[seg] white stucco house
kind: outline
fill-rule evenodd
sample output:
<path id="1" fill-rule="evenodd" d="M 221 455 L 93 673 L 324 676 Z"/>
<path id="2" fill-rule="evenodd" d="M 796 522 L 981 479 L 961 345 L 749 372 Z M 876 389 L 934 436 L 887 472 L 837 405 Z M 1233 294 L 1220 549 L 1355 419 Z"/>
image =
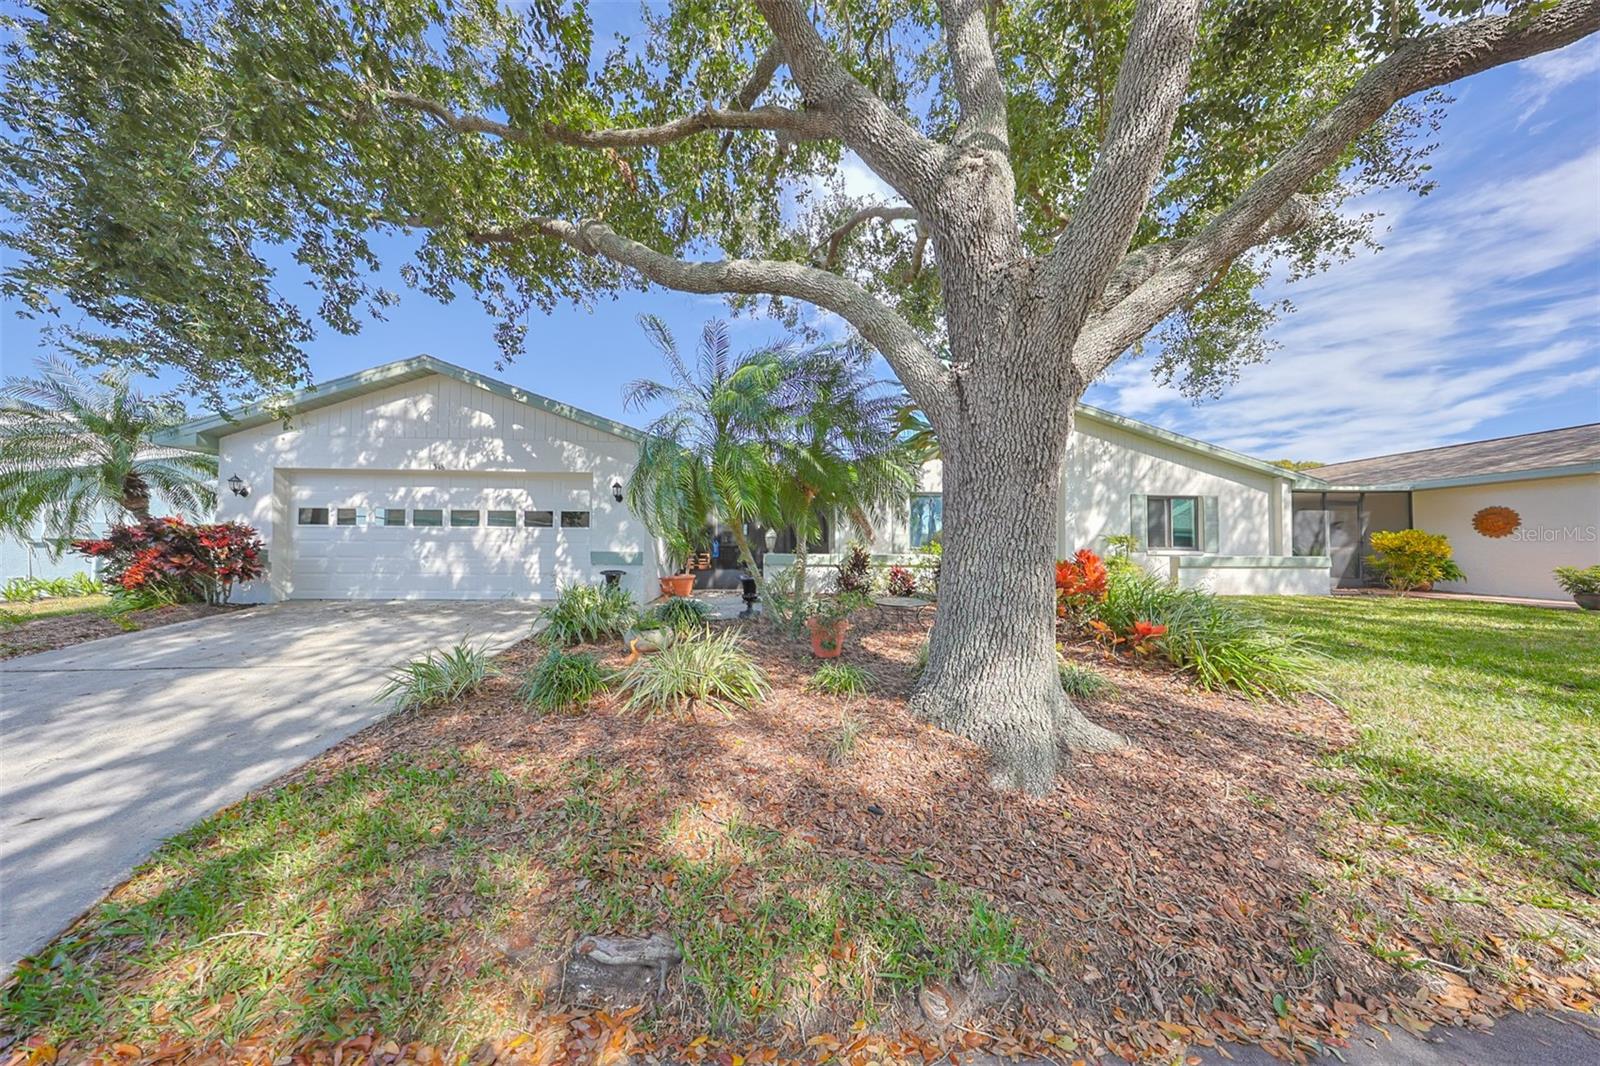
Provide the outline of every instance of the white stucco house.
<path id="1" fill-rule="evenodd" d="M 1600 422 L 1572 427 L 1350 461 L 1303 471 L 1294 484 L 1294 539 L 1296 552 L 1331 556 L 1334 583 L 1347 588 L 1375 581 L 1365 563 L 1373 531 L 1415 528 L 1446 535 L 1467 581 L 1439 584 L 1439 590 L 1501 596 L 1567 599 L 1551 573 L 1558 566 L 1600 566 Z"/>
<path id="2" fill-rule="evenodd" d="M 241 519 L 258 529 L 267 548 L 268 576 L 234 595 L 240 603 L 292 599 L 536 599 L 553 597 L 559 584 L 598 582 L 604 570 L 621 570 L 623 583 L 641 600 L 656 595 L 656 560 L 649 534 L 620 498 L 634 464 L 640 434 L 629 427 L 425 355 L 333 380 L 295 396 L 273 412 L 257 406 L 187 423 L 163 437 L 163 442 L 213 452 L 219 458 L 218 521 Z"/>
<path id="3" fill-rule="evenodd" d="M 208 451 L 219 456 L 218 520 L 240 519 L 258 528 L 266 545 L 269 576 L 236 594 L 242 602 L 303 598 L 548 598 L 563 584 L 598 581 L 610 569 L 640 599 L 654 598 L 660 563 L 652 537 L 624 500 L 641 436 L 632 428 L 426 355 L 327 382 L 269 410 L 258 406 L 189 422 L 162 438 L 167 443 Z M 1064 467 L 1058 550 L 1063 556 L 1083 546 L 1103 551 L 1108 534 L 1134 534 L 1142 563 L 1185 584 L 1205 584 L 1222 593 L 1328 593 L 1329 557 L 1294 555 L 1291 535 L 1294 474 L 1256 459 L 1097 409 L 1082 407 Z M 926 465 L 917 494 L 879 524 L 873 552 L 890 556 L 911 551 L 939 530 L 942 513 L 938 461 Z M 841 550 L 849 534 L 835 523 L 819 553 Z M 731 553 L 712 545 L 711 557 L 728 567 Z M 769 569 L 787 559 L 775 551 L 764 562 Z"/>

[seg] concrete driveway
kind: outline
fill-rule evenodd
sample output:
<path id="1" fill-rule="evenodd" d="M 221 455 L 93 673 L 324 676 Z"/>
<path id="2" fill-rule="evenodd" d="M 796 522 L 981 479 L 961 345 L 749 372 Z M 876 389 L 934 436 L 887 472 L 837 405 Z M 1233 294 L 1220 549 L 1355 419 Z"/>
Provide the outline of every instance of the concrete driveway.
<path id="1" fill-rule="evenodd" d="M 0 662 L 0 980 L 18 959 L 39 949 L 170 836 L 298 765 L 388 713 L 372 699 L 391 665 L 464 638 L 502 647 L 526 636 L 540 609 L 524 603 L 368 602 L 307 601 L 266 606 Z"/>

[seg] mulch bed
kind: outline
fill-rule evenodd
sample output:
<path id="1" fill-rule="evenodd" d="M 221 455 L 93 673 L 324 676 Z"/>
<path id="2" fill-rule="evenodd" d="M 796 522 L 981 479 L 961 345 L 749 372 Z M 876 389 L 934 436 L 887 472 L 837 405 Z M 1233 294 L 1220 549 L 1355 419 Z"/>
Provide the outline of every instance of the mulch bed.
<path id="1" fill-rule="evenodd" d="M 244 605 L 217 605 L 196 604 L 171 606 L 130 612 L 112 618 L 95 610 L 26 620 L 0 629 L 0 660 L 62 648 L 122 633 L 148 629 L 241 609 Z"/>
<path id="2" fill-rule="evenodd" d="M 691 721 L 641 721 L 600 705 L 579 716 L 529 721 L 505 678 L 459 709 L 391 719 L 326 755 L 319 768 L 472 744 L 507 771 L 585 757 L 636 772 L 641 796 L 670 795 L 663 808 L 699 803 L 784 832 L 830 854 L 896 866 L 913 859 L 947 880 L 987 894 L 1024 925 L 1038 970 L 1003 1011 L 974 1028 L 1006 1050 L 1058 1055 L 1038 1033 L 1078 1033 L 1079 1046 L 1142 1060 L 1224 1040 L 1258 1043 L 1285 1059 L 1346 1039 L 1359 1023 L 1398 1024 L 1420 1033 L 1435 1023 L 1485 1026 L 1510 1009 L 1594 1008 L 1600 1000 L 1600 972 L 1541 939 L 1519 939 L 1518 928 L 1551 927 L 1548 915 L 1521 913 L 1509 899 L 1453 900 L 1448 890 L 1468 872 L 1435 866 L 1393 830 L 1361 825 L 1343 794 L 1351 779 L 1322 759 L 1354 737 L 1345 714 L 1324 700 L 1265 705 L 1198 690 L 1166 668 L 1125 663 L 1087 646 L 1066 651 L 1115 680 L 1117 694 L 1085 703 L 1090 716 L 1134 742 L 1127 751 L 1080 757 L 1050 795 L 1034 798 L 991 790 L 982 752 L 968 742 L 913 719 L 904 706 L 926 622 L 879 617 L 857 626 L 843 658 L 874 673 L 873 694 L 846 700 L 807 694 L 804 684 L 818 665 L 802 642 L 783 639 L 765 624 L 745 627 L 774 691 L 762 706 L 730 716 L 703 711 Z M 867 724 L 848 766 L 828 765 L 827 741 L 846 713 Z M 503 657 L 511 675 L 534 663 L 543 650 L 525 643 Z"/>
<path id="3" fill-rule="evenodd" d="M 873 672 L 873 693 L 849 700 L 813 695 L 804 686 L 818 665 L 805 645 L 760 622 L 742 626 L 774 689 L 763 705 L 730 715 L 705 710 L 689 720 L 625 716 L 603 700 L 579 715 L 532 718 L 514 697 L 518 676 L 544 653 L 530 641 L 501 656 L 505 673 L 467 700 L 441 710 L 395 716 L 351 738 L 293 775 L 327 778 L 345 766 L 468 750 L 475 766 L 538 779 L 579 758 L 629 770 L 647 811 L 702 807 L 778 831 L 828 854 L 900 869 L 907 864 L 986 895 L 1018 922 L 1032 945 L 1033 968 L 1005 1003 L 934 1039 L 914 1026 L 840 1027 L 835 1034 L 752 1033 L 724 1042 L 704 1038 L 703 1018 L 666 1016 L 647 1034 L 631 1032 L 628 1014 L 554 1013 L 473 1053 L 471 1064 L 644 1059 L 717 1063 L 930 1061 L 958 1050 L 982 1050 L 1065 1062 L 1108 1054 L 1134 1061 L 1173 1061 L 1189 1048 L 1233 1041 L 1256 1043 L 1288 1061 L 1346 1041 L 1360 1024 L 1399 1025 L 1419 1033 L 1436 1024 L 1488 1025 L 1508 1009 L 1593 1008 L 1600 1002 L 1600 971 L 1547 936 L 1518 934 L 1552 926 L 1545 912 L 1521 913 L 1509 899 L 1449 892 L 1474 872 L 1441 867 L 1431 851 L 1409 849 L 1403 834 L 1360 823 L 1346 798 L 1353 779 L 1323 758 L 1353 740 L 1350 722 L 1326 700 L 1262 705 L 1198 690 L 1168 669 L 1118 660 L 1087 646 L 1066 650 L 1115 681 L 1116 693 L 1084 703 L 1090 716 L 1134 742 L 1123 752 L 1079 757 L 1050 794 L 1039 797 L 994 792 L 976 746 L 912 718 L 905 707 L 927 620 L 872 617 L 853 629 L 843 660 Z M 334 1047 L 307 1045 L 291 1061 L 312 1063 L 440 1061 L 436 1049 L 386 1044 L 381 1034 Z M 847 714 L 866 724 L 852 757 L 842 766 L 828 762 L 829 740 Z M 1596 932 L 1568 922 L 1566 937 L 1592 941 Z"/>

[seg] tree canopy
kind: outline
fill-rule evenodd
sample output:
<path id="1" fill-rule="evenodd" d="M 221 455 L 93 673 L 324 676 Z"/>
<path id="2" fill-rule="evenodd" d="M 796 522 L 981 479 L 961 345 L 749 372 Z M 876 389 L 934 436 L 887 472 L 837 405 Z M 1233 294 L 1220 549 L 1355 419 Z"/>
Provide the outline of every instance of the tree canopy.
<path id="1" fill-rule="evenodd" d="M 65 312 L 57 339 L 74 354 L 143 369 L 175 366 L 207 397 L 306 382 L 305 345 L 319 327 L 351 333 L 396 300 L 375 281 L 377 234 L 412 235 L 406 282 L 444 300 L 470 293 L 495 317 L 506 355 L 518 352 L 530 311 L 653 282 L 773 303 L 783 313 L 811 301 L 842 315 L 882 350 L 914 331 L 937 350 L 944 325 L 939 254 L 915 204 L 848 197 L 841 176 L 852 149 L 881 174 L 894 145 L 873 148 L 871 127 L 894 117 L 934 145 L 1004 138 L 1009 153 L 1020 238 L 1029 254 L 1044 255 L 1079 220 L 1094 169 L 1113 135 L 1113 103 L 1136 15 L 1132 0 L 1024 0 L 986 5 L 895 0 L 702 4 L 647 8 L 639 40 L 599 41 L 589 4 L 484 0 L 234 0 L 230 2 L 43 0 L 8 21 L 1 113 L 8 259 L 2 288 L 38 313 Z M 1211 260 L 1156 317 L 1166 323 L 1160 372 L 1194 393 L 1213 389 L 1264 350 L 1263 331 L 1278 309 L 1257 299 L 1268 251 L 1310 270 L 1367 236 L 1369 219 L 1334 210 L 1359 189 L 1398 185 L 1427 190 L 1426 156 L 1440 101 L 1427 92 L 1450 77 L 1574 39 L 1595 22 L 1593 3 L 1486 5 L 1459 0 L 1223 0 L 1206 6 L 1171 135 L 1129 244 L 1135 259 L 1107 288 L 1107 302 L 1213 224 L 1340 106 L 1373 89 L 1371 122 L 1328 150 L 1294 191 L 1316 208 L 1268 232 L 1265 246 Z M 316 314 L 304 312 L 270 266 L 273 248 L 291 256 L 316 286 Z M 998 81 L 993 113 L 975 120 L 986 85 L 967 16 L 974 12 Z M 1477 53 L 1415 74 L 1415 54 L 1470 47 Z M 1124 348 L 1146 333 L 1148 315 L 1109 341 Z M 728 270 L 727 260 L 760 260 L 763 269 Z"/>

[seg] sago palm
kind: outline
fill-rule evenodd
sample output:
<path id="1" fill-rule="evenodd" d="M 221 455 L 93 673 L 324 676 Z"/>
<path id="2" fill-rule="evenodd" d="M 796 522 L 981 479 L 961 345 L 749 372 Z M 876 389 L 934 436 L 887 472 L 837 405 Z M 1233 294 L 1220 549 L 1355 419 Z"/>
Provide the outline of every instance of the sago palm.
<path id="1" fill-rule="evenodd" d="M 662 538 L 676 562 L 687 558 L 709 525 L 719 520 L 730 525 L 743 562 L 754 573 L 756 565 L 745 534 L 746 521 L 767 521 L 775 512 L 780 479 L 770 444 L 785 414 L 788 393 L 787 348 L 765 348 L 733 356 L 726 323 L 714 320 L 704 327 L 692 369 L 662 321 L 652 316 L 641 316 L 640 323 L 668 366 L 669 381 L 638 380 L 626 387 L 625 406 L 636 409 L 666 402 L 668 409 L 649 424 L 629 486 L 629 504 L 652 532 Z"/>
<path id="2" fill-rule="evenodd" d="M 0 390 L 0 532 L 26 537 L 38 525 L 59 550 L 72 537 L 90 534 L 107 518 L 148 519 L 152 494 L 157 494 L 180 512 L 204 515 L 216 506 L 212 484 L 217 468 L 214 457 L 152 443 L 153 435 L 184 420 L 183 405 L 168 397 L 146 397 L 130 387 L 126 373 L 111 371 L 92 381 L 71 365 L 58 360 L 40 360 L 41 376 L 9 378 Z"/>

